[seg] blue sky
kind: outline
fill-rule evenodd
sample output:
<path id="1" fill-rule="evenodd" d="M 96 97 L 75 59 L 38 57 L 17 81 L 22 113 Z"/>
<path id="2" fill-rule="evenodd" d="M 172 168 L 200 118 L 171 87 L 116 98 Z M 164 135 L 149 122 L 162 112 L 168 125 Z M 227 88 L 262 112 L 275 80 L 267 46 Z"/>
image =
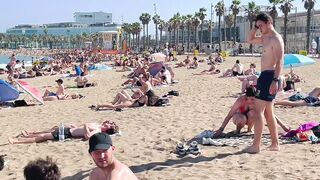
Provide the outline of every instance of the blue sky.
<path id="1" fill-rule="evenodd" d="M 0 13 L 0 32 L 5 32 L 6 29 L 18 24 L 40 24 L 58 22 L 68 22 L 73 21 L 73 13 L 81 11 L 85 12 L 100 11 L 109 12 L 113 14 L 113 21 L 115 22 L 122 23 L 122 17 L 124 21 L 131 23 L 139 20 L 139 16 L 143 13 L 146 12 L 152 15 L 154 14 L 154 4 L 156 4 L 157 13 L 159 14 L 162 19 L 167 20 L 172 17 L 174 13 L 179 12 L 184 15 L 189 14 L 194 14 L 194 12 L 199 10 L 199 8 L 204 7 L 208 10 L 206 19 L 210 19 L 210 3 L 217 4 L 217 0 L 212 1 L 206 0 L 120 0 L 116 1 L 112 0 L 39 0 L 1 0 Z M 294 5 L 298 7 L 298 11 L 304 11 L 302 0 L 295 0 Z M 257 4 L 260 5 L 269 5 L 269 0 L 259 0 Z M 241 0 L 243 5 L 247 4 L 253 0 Z M 225 0 L 226 6 L 229 7 L 232 0 Z M 320 9 L 320 3 L 316 3 L 315 9 Z M 155 28 L 150 27 L 150 31 Z"/>

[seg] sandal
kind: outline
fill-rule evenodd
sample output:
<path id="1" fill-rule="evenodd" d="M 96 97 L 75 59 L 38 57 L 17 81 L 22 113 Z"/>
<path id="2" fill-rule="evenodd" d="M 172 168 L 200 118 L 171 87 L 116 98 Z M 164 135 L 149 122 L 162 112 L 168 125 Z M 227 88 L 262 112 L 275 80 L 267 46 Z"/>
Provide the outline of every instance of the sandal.
<path id="1" fill-rule="evenodd" d="M 192 141 L 194 142 L 191 142 L 187 151 L 188 151 L 188 153 L 195 155 L 199 155 L 200 153 L 200 151 L 197 141 Z"/>
<path id="2" fill-rule="evenodd" d="M 186 150 L 185 149 L 183 144 L 182 143 L 178 143 L 176 147 L 176 152 L 178 155 L 183 156 L 187 154 Z"/>

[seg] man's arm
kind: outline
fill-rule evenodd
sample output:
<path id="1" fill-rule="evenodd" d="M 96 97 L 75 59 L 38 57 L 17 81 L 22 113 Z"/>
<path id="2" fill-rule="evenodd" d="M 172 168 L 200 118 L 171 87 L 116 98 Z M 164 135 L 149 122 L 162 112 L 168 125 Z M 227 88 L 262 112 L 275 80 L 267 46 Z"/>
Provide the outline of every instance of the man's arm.
<path id="1" fill-rule="evenodd" d="M 274 56 L 275 62 L 276 60 L 275 71 L 274 78 L 275 78 L 279 79 L 283 68 L 284 52 L 284 48 L 283 43 L 279 38 L 275 38 L 273 41 L 272 51 Z"/>
<path id="2" fill-rule="evenodd" d="M 100 129 L 96 128 L 90 128 L 90 124 L 89 123 L 85 123 L 87 124 L 84 124 L 85 133 L 84 135 L 84 139 L 86 139 L 86 140 L 90 138 L 93 134 L 101 132 L 101 129 L 99 128 Z"/>
<path id="3" fill-rule="evenodd" d="M 256 34 L 257 28 L 254 27 L 254 28 L 250 30 L 246 40 L 246 43 L 255 44 L 262 44 L 262 39 L 261 37 L 257 37 Z"/>

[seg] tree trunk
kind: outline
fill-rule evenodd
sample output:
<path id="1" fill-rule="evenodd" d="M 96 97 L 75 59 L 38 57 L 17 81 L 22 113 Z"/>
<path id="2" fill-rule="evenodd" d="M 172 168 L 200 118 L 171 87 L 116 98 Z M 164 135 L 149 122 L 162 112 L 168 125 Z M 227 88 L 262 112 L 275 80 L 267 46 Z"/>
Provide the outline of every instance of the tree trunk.
<path id="1" fill-rule="evenodd" d="M 158 24 L 155 24 L 156 37 L 155 46 L 157 49 L 158 47 Z"/>
<path id="2" fill-rule="evenodd" d="M 311 10 L 312 9 L 308 8 L 307 13 L 307 40 L 306 47 L 306 51 L 309 52 L 310 42 L 311 27 Z"/>
<path id="3" fill-rule="evenodd" d="M 201 31 L 200 36 L 201 34 L 200 41 L 200 46 L 199 50 L 201 51 L 202 47 L 203 37 L 203 21 L 201 21 Z"/>
<path id="4" fill-rule="evenodd" d="M 182 48 L 184 52 L 184 40 L 185 42 L 184 33 L 184 27 L 182 30 Z"/>
<path id="5" fill-rule="evenodd" d="M 218 35 L 219 37 L 218 36 L 219 44 L 219 50 L 220 52 L 221 44 L 221 16 L 219 16 L 218 25 L 218 30 L 219 30 Z"/>
<path id="6" fill-rule="evenodd" d="M 162 43 L 162 30 L 160 30 L 160 34 L 159 43 L 159 47 L 161 47 Z"/>
<path id="7" fill-rule="evenodd" d="M 284 45 L 285 49 L 284 47 L 285 53 L 287 48 L 287 46 L 286 48 L 287 40 L 287 24 L 288 18 L 287 20 L 288 16 L 287 18 L 288 14 L 288 12 L 285 12 L 284 17 L 284 39 L 283 37 L 284 42 Z"/>
<path id="8" fill-rule="evenodd" d="M 178 48 L 179 46 L 179 40 L 180 42 L 179 35 L 179 26 L 177 29 L 177 43 L 176 50 L 180 49 Z"/>
<path id="9" fill-rule="evenodd" d="M 251 43 L 249 47 L 250 48 L 250 52 L 252 55 L 253 51 L 253 45 Z M 250 21 L 250 30 L 251 30 L 253 25 L 253 21 Z"/>
<path id="10" fill-rule="evenodd" d="M 187 51 L 190 52 L 190 26 L 189 24 L 187 30 L 188 28 L 187 32 L 188 30 L 188 34 L 187 47 Z"/>
<path id="11" fill-rule="evenodd" d="M 148 28 L 148 24 L 146 25 L 147 29 L 146 27 L 147 31 L 146 34 L 147 32 L 147 38 L 146 42 L 147 44 L 147 48 L 149 48 L 149 41 Z"/>
<path id="12" fill-rule="evenodd" d="M 234 45 L 236 41 L 236 35 L 237 37 L 236 32 L 236 22 L 237 18 L 236 17 L 236 13 L 234 16 L 234 29 L 232 30 L 234 30 L 233 34 L 234 32 L 233 43 Z"/>
<path id="13" fill-rule="evenodd" d="M 195 29 L 195 31 L 194 35 L 195 33 L 194 38 L 194 44 L 196 49 L 197 43 L 197 27 L 193 28 Z"/>
<path id="14" fill-rule="evenodd" d="M 143 47 L 145 50 L 145 24 L 143 24 Z"/>

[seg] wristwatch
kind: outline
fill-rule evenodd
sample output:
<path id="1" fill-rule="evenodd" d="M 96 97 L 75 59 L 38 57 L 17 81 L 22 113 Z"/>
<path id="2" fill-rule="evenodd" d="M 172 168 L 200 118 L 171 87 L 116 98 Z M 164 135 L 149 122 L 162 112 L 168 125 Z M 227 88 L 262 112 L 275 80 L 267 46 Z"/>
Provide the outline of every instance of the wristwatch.
<path id="1" fill-rule="evenodd" d="M 277 78 L 273 78 L 273 81 L 278 82 L 280 80 Z"/>

